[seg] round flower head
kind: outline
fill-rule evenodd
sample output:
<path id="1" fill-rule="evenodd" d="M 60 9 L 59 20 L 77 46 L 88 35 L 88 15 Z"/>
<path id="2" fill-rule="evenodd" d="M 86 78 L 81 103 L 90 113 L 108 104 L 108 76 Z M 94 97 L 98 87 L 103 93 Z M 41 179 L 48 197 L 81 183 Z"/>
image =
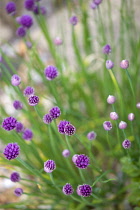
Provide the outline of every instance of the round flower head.
<path id="1" fill-rule="evenodd" d="M 74 154 L 76 155 L 73 155 L 72 160 L 74 164 L 75 164 L 78 157 L 78 154 Z"/>
<path id="2" fill-rule="evenodd" d="M 65 195 L 69 195 L 73 194 L 74 190 L 72 186 L 73 185 L 71 185 L 68 183 L 67 182 L 65 186 L 64 184 L 62 191 Z"/>
<path id="3" fill-rule="evenodd" d="M 58 46 L 61 45 L 62 45 L 63 42 L 61 38 L 60 37 L 56 37 L 54 40 L 54 44 Z"/>
<path id="4" fill-rule="evenodd" d="M 119 128 L 121 129 L 125 129 L 127 127 L 127 123 L 123 121 L 122 120 L 119 124 Z"/>
<path id="5" fill-rule="evenodd" d="M 70 151 L 68 149 L 64 149 L 66 150 L 63 150 L 62 155 L 65 157 L 69 157 L 70 155 Z"/>
<path id="6" fill-rule="evenodd" d="M 87 168 L 88 164 L 89 166 L 89 161 L 90 161 L 88 156 L 87 156 L 83 154 L 79 155 L 77 155 L 75 160 L 74 163 L 76 166 L 77 167 L 81 169 L 83 169 Z"/>
<path id="7" fill-rule="evenodd" d="M 24 128 L 23 124 L 21 122 L 17 122 L 16 125 L 15 130 L 16 128 L 16 132 L 19 132 L 17 133 L 22 132 L 23 132 Z"/>
<path id="8" fill-rule="evenodd" d="M 40 13 L 40 7 L 38 5 L 34 5 L 33 11 L 35 15 L 39 15 Z"/>
<path id="9" fill-rule="evenodd" d="M 33 24 L 33 20 L 31 16 L 29 15 L 22 15 L 20 18 L 20 24 L 25 27 L 28 28 L 30 28 Z"/>
<path id="10" fill-rule="evenodd" d="M 65 134 L 64 129 L 65 125 L 70 124 L 70 122 L 65 120 L 62 121 L 61 120 L 58 126 L 58 130 L 61 134 Z"/>
<path id="11" fill-rule="evenodd" d="M 34 88 L 29 86 L 28 86 L 24 89 L 23 94 L 24 92 L 24 96 L 28 96 L 29 98 L 29 96 L 34 95 Z"/>
<path id="12" fill-rule="evenodd" d="M 49 113 L 53 120 L 54 119 L 55 119 L 59 117 L 61 113 L 60 108 L 56 106 L 57 107 L 52 107 L 54 108 L 50 109 Z"/>
<path id="13" fill-rule="evenodd" d="M 120 64 L 120 67 L 123 69 L 127 69 L 129 66 L 129 61 L 127 60 L 122 60 Z"/>
<path id="14" fill-rule="evenodd" d="M 92 131 L 87 134 L 87 138 L 90 140 L 94 140 L 96 138 L 97 134 L 93 131 Z"/>
<path id="15" fill-rule="evenodd" d="M 94 2 L 97 6 L 98 5 L 103 1 L 101 0 L 94 0 Z"/>
<path id="16" fill-rule="evenodd" d="M 97 5 L 93 2 L 91 2 L 90 5 L 91 9 L 96 9 L 97 7 Z"/>
<path id="17" fill-rule="evenodd" d="M 32 43 L 28 41 L 26 43 L 27 48 L 30 49 L 32 48 Z"/>
<path id="18" fill-rule="evenodd" d="M 77 25 L 78 21 L 78 20 L 77 16 L 72 16 L 70 19 L 70 23 L 73 25 Z"/>
<path id="19" fill-rule="evenodd" d="M 92 187 L 91 186 L 87 184 L 82 184 L 84 185 L 79 185 L 77 188 L 77 193 L 79 196 L 88 197 L 91 195 L 92 191 Z"/>
<path id="20" fill-rule="evenodd" d="M 128 115 L 128 120 L 133 121 L 135 117 L 136 116 L 132 113 L 131 113 L 129 114 Z"/>
<path id="21" fill-rule="evenodd" d="M 20 37 L 24 37 L 26 34 L 26 29 L 22 26 L 21 26 L 17 29 L 16 34 L 16 35 Z"/>
<path id="22" fill-rule="evenodd" d="M 29 129 L 25 129 L 22 135 L 22 138 L 26 140 L 31 140 L 33 137 L 33 132 Z"/>
<path id="23" fill-rule="evenodd" d="M 131 142 L 127 139 L 125 139 L 122 144 L 123 148 L 126 149 L 130 148 L 131 146 Z"/>
<path id="24" fill-rule="evenodd" d="M 24 5 L 25 9 L 33 11 L 32 10 L 34 6 L 35 2 L 34 0 L 25 0 L 24 3 Z"/>
<path id="25" fill-rule="evenodd" d="M 17 188 L 14 190 L 14 194 L 19 197 L 20 196 L 24 193 L 23 192 L 22 188 Z"/>
<path id="26" fill-rule="evenodd" d="M 102 50 L 102 51 L 104 54 L 108 54 L 111 53 L 111 46 L 108 44 L 104 46 Z"/>
<path id="27" fill-rule="evenodd" d="M 58 76 L 58 72 L 56 67 L 52 66 L 48 66 L 44 71 L 45 76 L 47 79 L 48 80 L 52 80 Z"/>
<path id="28" fill-rule="evenodd" d="M 113 120 L 117 120 L 119 117 L 117 113 L 115 112 L 111 112 L 110 114 L 110 118 Z"/>
<path id="29" fill-rule="evenodd" d="M 71 124 L 66 124 L 64 128 L 64 131 L 65 135 L 71 136 L 71 135 L 75 134 L 76 128 Z"/>
<path id="30" fill-rule="evenodd" d="M 36 106 L 39 102 L 39 97 L 34 95 L 33 95 L 28 98 L 28 102 L 30 106 Z"/>
<path id="31" fill-rule="evenodd" d="M 13 172 L 10 176 L 10 180 L 13 182 L 19 182 L 20 180 L 20 174 L 16 172 Z"/>
<path id="32" fill-rule="evenodd" d="M 42 15 L 46 15 L 47 11 L 45 7 L 43 6 L 41 6 L 40 9 Z"/>
<path id="33" fill-rule="evenodd" d="M 48 161 L 44 162 L 44 171 L 48 173 L 50 173 L 54 170 L 56 169 L 56 165 L 54 161 L 52 160 L 46 160 Z"/>
<path id="34" fill-rule="evenodd" d="M 17 110 L 21 110 L 23 107 L 23 105 L 20 101 L 16 100 L 15 100 L 13 104 L 13 107 Z"/>
<path id="35" fill-rule="evenodd" d="M 139 101 L 136 105 L 137 108 L 140 109 L 140 103 Z"/>
<path id="36" fill-rule="evenodd" d="M 21 78 L 17 75 L 16 74 L 12 76 L 11 79 L 11 84 L 14 86 L 18 86 L 21 82 Z"/>
<path id="37" fill-rule="evenodd" d="M 16 11 L 16 4 L 12 1 L 7 3 L 5 8 L 8 14 L 13 15 L 15 15 Z"/>
<path id="38" fill-rule="evenodd" d="M 103 124 L 103 128 L 108 131 L 112 129 L 112 125 L 110 121 L 105 121 Z"/>
<path id="39" fill-rule="evenodd" d="M 6 146 L 4 149 L 4 152 L 3 153 L 6 159 L 10 160 L 13 159 L 17 158 L 20 152 L 20 146 L 16 143 L 10 143 L 7 145 Z"/>
<path id="40" fill-rule="evenodd" d="M 16 126 L 17 120 L 13 117 L 7 117 L 9 118 L 5 118 L 2 123 L 2 127 L 6 130 L 8 131 L 13 130 Z"/>
<path id="41" fill-rule="evenodd" d="M 49 115 L 51 114 L 47 114 L 43 116 L 43 122 L 46 124 L 50 124 L 52 121 L 52 117 Z"/>
<path id="42" fill-rule="evenodd" d="M 114 67 L 114 63 L 110 60 L 107 60 L 106 63 L 106 68 L 108 69 L 112 69 Z"/>
<path id="43" fill-rule="evenodd" d="M 115 96 L 111 95 L 109 95 L 107 99 L 107 103 L 110 104 L 114 104 L 116 100 Z"/>

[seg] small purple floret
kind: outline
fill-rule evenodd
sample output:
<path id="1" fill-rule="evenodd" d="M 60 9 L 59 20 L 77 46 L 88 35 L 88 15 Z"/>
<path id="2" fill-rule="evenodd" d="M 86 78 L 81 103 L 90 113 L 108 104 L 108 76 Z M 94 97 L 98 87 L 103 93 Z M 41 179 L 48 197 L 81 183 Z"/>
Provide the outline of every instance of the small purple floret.
<path id="1" fill-rule="evenodd" d="M 91 186 L 87 184 L 82 184 L 84 185 L 79 185 L 77 188 L 77 194 L 80 196 L 87 197 L 91 195 L 92 191 L 92 187 Z"/>
<path id="2" fill-rule="evenodd" d="M 70 124 L 70 122 L 65 120 L 62 121 L 61 120 L 58 126 L 58 130 L 61 134 L 65 134 L 64 129 L 65 125 Z"/>
<path id="3" fill-rule="evenodd" d="M 47 114 L 43 116 L 43 122 L 46 124 L 50 124 L 52 121 L 52 117 L 49 115 L 51 114 Z"/>
<path id="4" fill-rule="evenodd" d="M 115 96 L 111 95 L 109 95 L 107 99 L 107 103 L 110 104 L 111 104 L 115 103 L 116 99 Z"/>
<path id="5" fill-rule="evenodd" d="M 121 129 L 125 129 L 127 127 L 127 123 L 123 121 L 122 120 L 119 124 L 119 128 Z"/>
<path id="6" fill-rule="evenodd" d="M 140 103 L 139 101 L 136 105 L 137 108 L 140 109 Z"/>
<path id="7" fill-rule="evenodd" d="M 110 60 L 107 60 L 106 63 L 106 68 L 108 69 L 112 69 L 114 67 L 114 63 Z"/>
<path id="8" fill-rule="evenodd" d="M 68 183 L 67 182 L 65 186 L 64 184 L 62 191 L 65 195 L 69 195 L 73 194 L 74 190 L 72 186 L 73 185 L 71 185 Z"/>
<path id="9" fill-rule="evenodd" d="M 128 120 L 133 121 L 135 117 L 134 113 L 129 113 L 128 116 Z"/>
<path id="10" fill-rule="evenodd" d="M 29 129 L 25 129 L 22 135 L 22 138 L 28 141 L 30 141 L 33 137 L 33 132 Z"/>
<path id="11" fill-rule="evenodd" d="M 49 113 L 53 120 L 54 119 L 55 119 L 59 117 L 61 113 L 61 112 L 60 108 L 56 106 L 57 107 L 52 107 L 54 108 L 50 109 Z"/>
<path id="12" fill-rule="evenodd" d="M 77 16 L 72 16 L 70 19 L 70 23 L 75 26 L 76 24 L 77 26 L 78 20 Z"/>
<path id="13" fill-rule="evenodd" d="M 61 45 L 62 45 L 63 42 L 61 38 L 60 37 L 56 37 L 54 40 L 54 44 L 58 46 Z"/>
<path id="14" fill-rule="evenodd" d="M 3 153 L 6 159 L 10 160 L 13 159 L 17 158 L 20 152 L 20 146 L 16 143 L 10 143 L 7 145 L 6 146 L 4 149 L 4 152 Z"/>
<path id="15" fill-rule="evenodd" d="M 56 78 L 58 76 L 58 72 L 56 67 L 52 66 L 48 66 L 44 71 L 45 76 L 48 80 L 52 80 Z"/>
<path id="16" fill-rule="evenodd" d="M 123 69 L 127 69 L 129 66 L 129 61 L 127 60 L 122 60 L 120 64 L 120 67 Z"/>
<path id="17" fill-rule="evenodd" d="M 50 173 L 54 170 L 56 169 L 56 165 L 54 161 L 52 160 L 46 160 L 48 161 L 44 162 L 44 171 L 48 173 Z"/>
<path id="18" fill-rule="evenodd" d="M 110 118 L 113 120 L 117 120 L 119 117 L 117 113 L 115 112 L 111 112 L 110 114 Z"/>
<path id="19" fill-rule="evenodd" d="M 64 128 L 64 131 L 65 135 L 71 136 L 71 135 L 75 134 L 76 130 L 76 128 L 71 124 L 66 124 Z"/>
<path id="20" fill-rule="evenodd" d="M 29 98 L 29 96 L 34 95 L 34 88 L 29 86 L 28 86 L 24 89 L 23 94 L 24 92 L 24 96 L 28 96 Z"/>
<path id="21" fill-rule="evenodd" d="M 20 37 L 25 37 L 26 33 L 26 29 L 22 26 L 20 26 L 16 31 L 16 35 Z"/>
<path id="22" fill-rule="evenodd" d="M 23 192 L 22 188 L 17 188 L 14 190 L 14 194 L 19 197 L 20 196 L 24 193 Z"/>
<path id="23" fill-rule="evenodd" d="M 16 110 L 20 110 L 24 107 L 23 106 L 22 102 L 21 102 L 17 100 L 15 100 L 13 104 L 13 106 Z"/>
<path id="24" fill-rule="evenodd" d="M 23 132 L 24 128 L 23 124 L 21 122 L 17 122 L 16 125 L 15 129 L 17 133 L 18 132 L 19 134 L 19 132 Z"/>
<path id="25" fill-rule="evenodd" d="M 112 129 L 112 123 L 109 121 L 105 121 L 103 124 L 103 128 L 108 131 Z"/>
<path id="26" fill-rule="evenodd" d="M 108 54 L 111 53 L 111 46 L 108 44 L 104 46 L 102 50 L 102 51 L 104 54 Z"/>
<path id="27" fill-rule="evenodd" d="M 5 8 L 8 14 L 13 15 L 15 15 L 16 11 L 16 4 L 12 1 L 7 3 Z"/>
<path id="28" fill-rule="evenodd" d="M 28 99 L 28 102 L 30 106 L 36 106 L 39 102 L 39 97 L 34 95 L 32 97 L 31 95 Z"/>
<path id="29" fill-rule="evenodd" d="M 87 134 L 87 138 L 90 140 L 94 140 L 96 138 L 97 134 L 93 131 L 92 131 Z"/>
<path id="30" fill-rule="evenodd" d="M 77 167 L 81 169 L 84 169 L 88 167 L 90 159 L 89 158 L 89 157 L 83 154 L 79 155 L 77 155 L 74 161 L 73 161 L 76 166 Z"/>
<path id="31" fill-rule="evenodd" d="M 5 130 L 9 131 L 14 129 L 16 126 L 17 120 L 13 117 L 7 117 L 9 118 L 5 118 L 3 121 L 2 126 Z"/>
<path id="32" fill-rule="evenodd" d="M 62 155 L 65 157 L 69 157 L 70 155 L 70 151 L 68 149 L 64 149 L 66 150 L 63 150 Z"/>
<path id="33" fill-rule="evenodd" d="M 20 18 L 20 24 L 25 27 L 29 29 L 33 24 L 33 20 L 31 16 L 29 15 L 22 15 Z"/>
<path id="34" fill-rule="evenodd" d="M 33 0 L 25 0 L 24 2 L 24 6 L 27 10 L 32 11 L 33 7 L 34 7 L 35 1 Z"/>
<path id="35" fill-rule="evenodd" d="M 125 139 L 122 144 L 123 148 L 126 149 L 130 148 L 131 146 L 131 142 L 127 139 Z"/>
<path id="36" fill-rule="evenodd" d="M 17 75 L 16 74 L 12 76 L 11 79 L 11 84 L 14 86 L 18 86 L 21 82 L 21 78 Z"/>
<path id="37" fill-rule="evenodd" d="M 10 179 L 12 182 L 19 182 L 20 180 L 20 174 L 16 172 L 13 172 L 12 174 L 11 172 Z"/>
<path id="38" fill-rule="evenodd" d="M 94 3 L 98 6 L 100 3 L 101 5 L 102 0 L 94 0 Z"/>

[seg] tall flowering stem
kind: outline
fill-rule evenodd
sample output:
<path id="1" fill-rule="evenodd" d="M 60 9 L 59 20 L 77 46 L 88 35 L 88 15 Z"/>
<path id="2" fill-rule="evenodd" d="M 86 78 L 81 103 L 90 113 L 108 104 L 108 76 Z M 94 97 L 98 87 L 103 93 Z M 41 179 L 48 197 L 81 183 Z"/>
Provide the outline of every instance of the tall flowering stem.
<path id="1" fill-rule="evenodd" d="M 133 87 L 131 78 L 129 73 L 127 69 L 125 69 L 126 73 L 130 86 L 132 93 L 132 94 L 134 98 L 134 103 L 135 101 L 135 95 Z"/>

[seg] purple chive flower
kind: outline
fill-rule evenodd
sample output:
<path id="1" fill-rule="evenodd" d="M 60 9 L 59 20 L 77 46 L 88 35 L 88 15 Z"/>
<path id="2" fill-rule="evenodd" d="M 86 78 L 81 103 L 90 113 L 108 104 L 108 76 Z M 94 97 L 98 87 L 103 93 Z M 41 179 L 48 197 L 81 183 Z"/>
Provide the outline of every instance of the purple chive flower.
<path id="1" fill-rule="evenodd" d="M 128 120 L 133 121 L 135 117 L 136 116 L 132 113 L 129 113 L 128 116 Z"/>
<path id="2" fill-rule="evenodd" d="M 127 139 L 125 139 L 122 144 L 123 148 L 126 149 L 130 148 L 131 146 L 131 142 Z"/>
<path id="3" fill-rule="evenodd" d="M 84 185 L 79 185 L 77 188 L 77 194 L 80 196 L 87 197 L 91 195 L 92 191 L 92 187 L 91 186 L 87 184 L 82 184 Z"/>
<path id="4" fill-rule="evenodd" d="M 33 137 L 33 132 L 29 129 L 25 129 L 22 135 L 22 138 L 28 141 L 30 141 Z"/>
<path id="5" fill-rule="evenodd" d="M 61 38 L 60 37 L 56 37 L 54 40 L 54 44 L 58 46 L 61 45 L 62 45 L 63 42 Z"/>
<path id="6" fill-rule="evenodd" d="M 137 108 L 140 109 L 140 103 L 139 101 L 136 105 Z"/>
<path id="7" fill-rule="evenodd" d="M 70 124 L 70 122 L 65 120 L 62 121 L 61 120 L 58 126 L 58 130 L 61 134 L 65 134 L 64 129 L 65 125 Z"/>
<path id="8" fill-rule="evenodd" d="M 87 134 L 87 138 L 90 140 L 94 140 L 96 138 L 97 134 L 93 131 L 92 131 Z"/>
<path id="9" fill-rule="evenodd" d="M 33 11 L 35 15 L 39 15 L 40 13 L 40 7 L 38 5 L 34 5 Z"/>
<path id="10" fill-rule="evenodd" d="M 66 150 L 63 150 L 62 155 L 65 157 L 69 157 L 70 155 L 70 151 L 68 149 L 64 149 Z"/>
<path id="11" fill-rule="evenodd" d="M 106 68 L 108 69 L 112 69 L 114 67 L 114 63 L 110 60 L 107 60 L 106 63 Z"/>
<path id="12" fill-rule="evenodd" d="M 125 129 L 127 127 L 127 123 L 123 121 L 122 120 L 119 124 L 119 128 L 121 129 Z"/>
<path id="13" fill-rule="evenodd" d="M 24 5 L 25 9 L 26 9 L 30 11 L 32 11 L 33 7 L 34 7 L 35 1 L 33 0 L 25 0 L 24 3 Z"/>
<path id="14" fill-rule="evenodd" d="M 28 28 L 30 28 L 33 24 L 33 20 L 31 16 L 29 15 L 22 15 L 20 18 L 20 24 L 25 27 Z"/>
<path id="15" fill-rule="evenodd" d="M 42 15 L 46 15 L 47 11 L 45 7 L 43 6 L 41 6 L 40 9 Z"/>
<path id="16" fill-rule="evenodd" d="M 36 106 L 39 102 L 39 97 L 34 95 L 32 97 L 31 95 L 28 99 L 28 102 L 30 106 Z"/>
<path id="17" fill-rule="evenodd" d="M 56 106 L 57 107 L 52 107 L 54 108 L 50 109 L 49 113 L 53 120 L 54 119 L 55 119 L 59 117 L 61 113 L 60 108 Z"/>
<path id="18" fill-rule="evenodd" d="M 77 155 L 74 161 L 73 161 L 76 166 L 77 167 L 81 169 L 83 169 L 87 168 L 88 164 L 89 166 L 89 161 L 90 161 L 89 157 L 83 154 L 79 155 Z"/>
<path id="19" fill-rule="evenodd" d="M 16 35 L 20 37 L 25 37 L 26 33 L 26 29 L 24 27 L 20 26 L 16 31 Z"/>
<path id="20" fill-rule="evenodd" d="M 107 103 L 110 104 L 114 104 L 116 100 L 115 96 L 111 95 L 109 95 L 107 99 Z"/>
<path id="21" fill-rule="evenodd" d="M 102 50 L 102 51 L 104 54 L 108 54 L 111 53 L 111 46 L 108 44 L 104 46 Z"/>
<path id="22" fill-rule="evenodd" d="M 58 72 L 56 67 L 52 66 L 48 66 L 44 71 L 45 76 L 47 79 L 48 80 L 52 80 L 58 76 Z"/>
<path id="23" fill-rule="evenodd" d="M 23 124 L 21 122 L 17 122 L 16 125 L 15 129 L 17 133 L 18 132 L 19 134 L 19 132 L 23 132 L 24 128 Z"/>
<path id="24" fill-rule="evenodd" d="M 5 8 L 8 14 L 13 15 L 15 15 L 16 11 L 16 4 L 12 1 L 7 3 Z"/>
<path id="25" fill-rule="evenodd" d="M 78 157 L 78 154 L 74 154 L 76 155 L 73 155 L 72 160 L 74 164 L 75 164 Z"/>
<path id="26" fill-rule="evenodd" d="M 19 197 L 20 196 L 24 193 L 23 192 L 22 188 L 17 188 L 14 190 L 14 194 Z"/>
<path id="27" fill-rule="evenodd" d="M 43 122 L 46 124 L 50 124 L 52 121 L 53 120 L 51 116 L 49 115 L 51 114 L 47 114 L 43 116 Z"/>
<path id="28" fill-rule="evenodd" d="M 110 121 L 105 121 L 103 124 L 103 128 L 108 131 L 112 129 L 112 125 Z"/>
<path id="29" fill-rule="evenodd" d="M 129 66 L 129 61 L 127 60 L 122 60 L 120 64 L 120 67 L 123 69 L 127 69 Z"/>
<path id="30" fill-rule="evenodd" d="M 110 114 L 110 118 L 113 120 L 117 120 L 119 117 L 117 113 L 115 112 L 111 112 Z"/>
<path id="31" fill-rule="evenodd" d="M 9 160 L 17 158 L 20 152 L 20 146 L 16 143 L 9 143 L 9 145 L 8 143 L 4 149 L 4 152 L 3 153 L 5 157 L 5 158 Z"/>
<path id="32" fill-rule="evenodd" d="M 13 104 L 13 106 L 16 110 L 20 110 L 24 107 L 23 106 L 22 102 L 21 102 L 17 100 L 15 100 Z"/>
<path id="33" fill-rule="evenodd" d="M 17 86 L 21 83 L 21 79 L 18 75 L 14 74 L 11 78 L 11 83 L 13 86 Z"/>
<path id="34" fill-rule="evenodd" d="M 71 124 L 66 124 L 64 128 L 64 131 L 65 135 L 71 136 L 71 135 L 75 134 L 76 128 Z"/>
<path id="35" fill-rule="evenodd" d="M 70 19 L 70 23 L 73 25 L 77 25 L 78 21 L 78 20 L 77 16 L 72 16 Z"/>
<path id="36" fill-rule="evenodd" d="M 54 161 L 52 160 L 46 160 L 48 161 L 44 162 L 44 171 L 48 173 L 50 173 L 54 170 L 56 169 L 56 165 Z"/>
<path id="37" fill-rule="evenodd" d="M 34 95 L 34 88 L 29 86 L 28 86 L 24 89 L 23 94 L 24 92 L 24 96 L 28 96 L 29 98 L 29 96 Z"/>
<path id="38" fill-rule="evenodd" d="M 91 2 L 90 5 L 91 9 L 96 9 L 97 7 L 97 5 L 93 2 Z"/>
<path id="39" fill-rule="evenodd" d="M 26 43 L 27 48 L 30 49 L 32 48 L 32 43 L 28 41 Z"/>
<path id="40" fill-rule="evenodd" d="M 101 0 L 94 0 L 94 2 L 97 6 L 98 5 L 103 1 Z"/>
<path id="41" fill-rule="evenodd" d="M 71 185 L 68 183 L 67 182 L 65 186 L 64 184 L 62 191 L 65 195 L 69 195 L 73 194 L 74 190 L 72 186 L 73 185 Z"/>
<path id="42" fill-rule="evenodd" d="M 9 131 L 14 129 L 16 126 L 17 120 L 13 117 L 7 117 L 9 118 L 5 118 L 3 121 L 2 126 L 5 130 Z"/>
<path id="43" fill-rule="evenodd" d="M 12 182 L 19 182 L 20 180 L 20 174 L 16 172 L 13 172 L 12 174 L 11 172 L 10 179 Z"/>

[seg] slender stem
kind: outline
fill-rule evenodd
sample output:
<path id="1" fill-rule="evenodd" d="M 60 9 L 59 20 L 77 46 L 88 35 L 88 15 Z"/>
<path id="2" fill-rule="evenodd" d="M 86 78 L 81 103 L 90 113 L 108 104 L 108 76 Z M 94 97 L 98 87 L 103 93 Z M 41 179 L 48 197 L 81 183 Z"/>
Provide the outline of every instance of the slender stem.
<path id="1" fill-rule="evenodd" d="M 73 156 L 75 153 L 70 143 L 69 142 L 68 136 L 66 135 L 65 134 L 65 139 L 69 149 L 71 152 Z"/>
<path id="2" fill-rule="evenodd" d="M 129 81 L 130 86 L 132 93 L 132 94 L 135 100 L 135 96 L 133 87 L 131 78 L 129 73 L 127 69 L 125 70 Z"/>
<path id="3" fill-rule="evenodd" d="M 85 184 L 86 179 L 85 181 L 85 178 L 83 174 L 83 171 L 81 171 L 85 169 L 79 169 L 79 172 L 82 180 Z"/>

